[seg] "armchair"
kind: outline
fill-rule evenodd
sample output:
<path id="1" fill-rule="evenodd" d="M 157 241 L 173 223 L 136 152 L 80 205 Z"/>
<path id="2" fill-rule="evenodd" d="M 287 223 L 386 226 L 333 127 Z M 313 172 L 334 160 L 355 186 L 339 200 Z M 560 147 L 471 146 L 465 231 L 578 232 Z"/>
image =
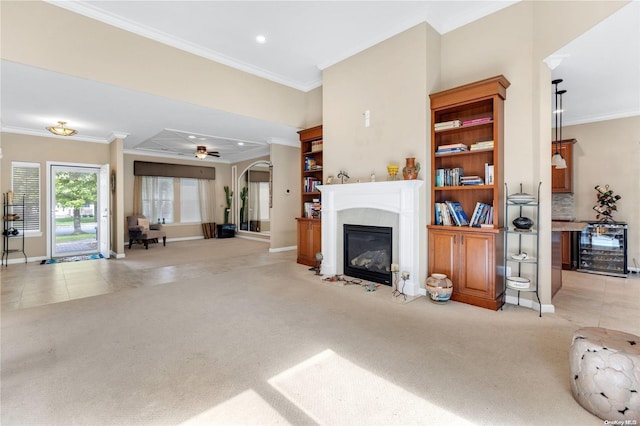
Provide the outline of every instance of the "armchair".
<path id="1" fill-rule="evenodd" d="M 162 238 L 163 242 L 163 246 L 166 246 L 166 234 L 163 230 L 162 224 L 150 224 L 148 219 L 142 215 L 127 216 L 129 236 L 129 249 L 131 249 L 133 242 L 137 241 L 144 244 L 146 250 L 148 248 L 149 242 L 157 243 L 159 238 Z"/>

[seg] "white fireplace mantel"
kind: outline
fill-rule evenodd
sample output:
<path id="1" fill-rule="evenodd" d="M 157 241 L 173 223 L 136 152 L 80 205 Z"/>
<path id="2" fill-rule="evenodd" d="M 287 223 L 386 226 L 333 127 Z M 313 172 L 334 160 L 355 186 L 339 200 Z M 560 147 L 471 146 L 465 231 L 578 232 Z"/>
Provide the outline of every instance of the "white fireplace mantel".
<path id="1" fill-rule="evenodd" d="M 321 273 L 330 276 L 338 274 L 338 250 L 343 250 L 338 245 L 338 233 L 343 231 L 338 229 L 338 212 L 349 209 L 377 209 L 398 214 L 398 264 L 401 271 L 406 271 L 410 273 L 410 278 L 406 282 L 403 289 L 406 294 L 412 296 L 420 294 L 419 289 L 418 275 L 420 262 L 419 237 L 419 188 L 424 182 L 420 180 L 396 180 L 398 181 L 375 182 L 329 185 L 322 185 L 318 187 L 322 194 L 322 250 L 323 258 L 321 268 Z"/>

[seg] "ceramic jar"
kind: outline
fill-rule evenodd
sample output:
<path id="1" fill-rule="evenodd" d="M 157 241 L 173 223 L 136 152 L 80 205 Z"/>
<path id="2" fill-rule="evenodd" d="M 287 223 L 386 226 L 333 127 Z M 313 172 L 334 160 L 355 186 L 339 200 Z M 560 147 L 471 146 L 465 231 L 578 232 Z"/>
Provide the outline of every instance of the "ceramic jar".
<path id="1" fill-rule="evenodd" d="M 447 302 L 450 298 L 453 290 L 453 285 L 451 280 L 444 274 L 437 273 L 433 273 L 426 281 L 426 291 L 429 296 L 431 301 L 435 303 L 443 303 Z"/>
<path id="2" fill-rule="evenodd" d="M 420 168 L 420 163 L 416 162 L 414 157 L 406 158 L 406 164 L 403 170 L 403 176 L 405 180 L 413 180 L 417 179 Z"/>
<path id="3" fill-rule="evenodd" d="M 530 218 L 524 217 L 518 217 L 512 221 L 513 224 L 517 230 L 528 230 L 533 226 L 533 222 Z"/>

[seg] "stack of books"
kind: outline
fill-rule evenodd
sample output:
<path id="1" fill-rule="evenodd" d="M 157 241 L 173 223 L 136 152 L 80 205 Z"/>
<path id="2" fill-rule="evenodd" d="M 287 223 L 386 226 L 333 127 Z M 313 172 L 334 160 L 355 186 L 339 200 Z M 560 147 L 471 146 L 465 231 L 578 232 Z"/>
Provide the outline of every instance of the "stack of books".
<path id="1" fill-rule="evenodd" d="M 435 222 L 437 225 L 454 226 L 469 226 L 469 220 L 460 203 L 453 201 L 446 201 L 444 202 L 434 204 L 435 216 Z"/>
<path id="2" fill-rule="evenodd" d="M 462 122 L 459 120 L 450 120 L 452 121 L 439 122 L 434 124 L 434 128 L 436 132 L 441 130 L 450 129 L 462 126 Z"/>
<path id="3" fill-rule="evenodd" d="M 482 141 L 475 143 L 470 146 L 470 150 L 474 151 L 475 150 L 484 150 L 493 149 L 494 145 L 494 141 L 492 140 L 488 140 L 490 141 Z"/>
<path id="4" fill-rule="evenodd" d="M 437 147 L 436 154 L 444 154 L 448 153 L 461 152 L 469 150 L 469 148 L 466 144 L 460 143 L 457 143 L 453 144 L 441 145 Z"/>
<path id="5" fill-rule="evenodd" d="M 315 218 L 320 217 L 321 207 L 320 199 L 313 199 L 313 202 L 305 202 L 303 207 L 304 209 L 304 217 Z"/>
<path id="6" fill-rule="evenodd" d="M 464 120 L 462 123 L 463 126 L 477 125 L 480 124 L 488 123 L 492 121 L 492 116 L 487 116 L 489 117 L 483 117 L 472 119 Z"/>
<path id="7" fill-rule="evenodd" d="M 318 140 L 316 141 L 312 141 L 311 144 L 311 152 L 317 152 L 322 151 L 323 147 L 323 142 L 322 140 Z"/>
<path id="8" fill-rule="evenodd" d="M 320 179 L 313 177 L 305 177 L 304 180 L 304 192 L 316 192 L 318 191 L 317 186 L 321 184 L 321 183 Z"/>
<path id="9" fill-rule="evenodd" d="M 479 201 L 476 205 L 470 221 L 469 222 L 469 226 L 474 227 L 493 227 L 493 213 L 494 211 L 493 206 L 480 202 Z"/>
<path id="10" fill-rule="evenodd" d="M 461 179 L 464 175 L 463 169 L 458 167 L 450 169 L 448 168 L 444 168 L 436 169 L 435 178 L 435 187 L 452 186 L 457 186 L 461 185 Z"/>
<path id="11" fill-rule="evenodd" d="M 462 186 L 483 185 L 484 183 L 483 179 L 479 176 L 475 175 L 472 175 L 468 176 L 462 176 L 460 179 L 460 183 Z"/>

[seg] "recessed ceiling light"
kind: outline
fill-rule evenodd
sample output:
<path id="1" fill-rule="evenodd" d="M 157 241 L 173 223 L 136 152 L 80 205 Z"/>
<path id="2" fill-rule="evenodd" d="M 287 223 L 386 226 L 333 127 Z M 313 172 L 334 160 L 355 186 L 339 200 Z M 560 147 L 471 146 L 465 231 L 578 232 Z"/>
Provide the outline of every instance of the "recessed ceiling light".
<path id="1" fill-rule="evenodd" d="M 244 144 L 244 142 L 238 142 L 237 145 L 239 146 L 243 146 Z"/>
<path id="2" fill-rule="evenodd" d="M 256 41 L 260 44 L 265 44 L 266 42 L 266 37 L 263 35 L 260 35 L 256 36 Z"/>
<path id="3" fill-rule="evenodd" d="M 190 139 L 196 139 L 196 136 L 190 135 L 187 137 Z"/>

